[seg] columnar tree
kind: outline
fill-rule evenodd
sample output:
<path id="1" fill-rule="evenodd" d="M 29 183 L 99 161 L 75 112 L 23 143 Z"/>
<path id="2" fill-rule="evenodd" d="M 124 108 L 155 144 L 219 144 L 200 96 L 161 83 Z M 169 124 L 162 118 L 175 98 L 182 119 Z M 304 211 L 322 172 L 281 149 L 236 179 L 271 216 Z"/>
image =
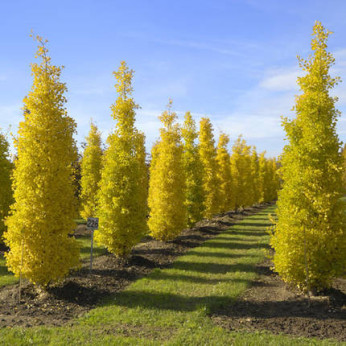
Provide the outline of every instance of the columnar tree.
<path id="1" fill-rule="evenodd" d="M 96 241 L 106 246 L 108 250 L 117 256 L 124 257 L 128 255 L 133 247 L 138 243 L 147 230 L 146 220 L 147 212 L 146 198 L 147 194 L 147 169 L 145 163 L 144 135 L 135 128 L 135 111 L 138 107 L 132 96 L 133 89 L 132 85 L 133 71 L 129 69 L 125 61 L 122 61 L 118 71 L 113 73 L 117 81 L 115 87 L 118 93 L 118 98 L 111 108 L 112 112 L 112 117 L 116 122 L 115 129 L 108 137 L 107 142 L 108 146 L 103 155 L 101 177 L 98 198 L 98 212 L 100 228 L 95 234 Z"/>
<path id="2" fill-rule="evenodd" d="M 24 99 L 24 119 L 19 125 L 18 135 L 15 144 L 17 151 L 13 178 L 14 196 L 15 201 L 11 208 L 11 212 L 7 222 L 8 229 L 5 233 L 5 242 L 11 249 L 6 255 L 7 265 L 11 271 L 28 279 L 35 284 L 46 286 L 51 282 L 61 278 L 67 274 L 70 268 L 75 267 L 79 264 L 79 248 L 75 239 L 69 236 L 74 226 L 73 218 L 74 210 L 74 191 L 72 183 L 72 162 L 76 159 L 75 144 L 73 137 L 76 126 L 75 122 L 67 114 L 65 106 L 66 85 L 60 81 L 61 67 L 52 65 L 46 46 L 46 41 L 37 36 L 36 38 L 39 43 L 37 55 L 43 61 L 31 65 L 34 81 L 30 92 Z"/>
<path id="3" fill-rule="evenodd" d="M 345 144 L 342 150 L 343 164 L 343 186 L 346 193 L 346 144 Z"/>
<path id="4" fill-rule="evenodd" d="M 289 142 L 284 149 L 281 162 L 281 175 L 283 179 L 283 187 L 279 194 L 277 213 L 278 219 L 274 234 L 271 240 L 271 245 L 275 249 L 274 260 L 275 269 L 285 281 L 304 290 L 311 291 L 323 289 L 329 286 L 332 280 L 344 271 L 346 262 L 346 234 L 344 206 L 340 199 L 342 195 L 342 157 L 340 151 L 341 144 L 336 133 L 336 124 L 339 113 L 335 108 L 336 99 L 330 96 L 329 92 L 339 80 L 329 75 L 329 69 L 334 63 L 334 58 L 327 50 L 327 39 L 330 33 L 317 21 L 313 29 L 313 37 L 311 47 L 314 54 L 307 60 L 299 59 L 300 65 L 307 75 L 297 78 L 302 93 L 296 100 L 295 110 L 296 118 L 292 120 L 284 119 L 283 124 Z"/>
<path id="5" fill-rule="evenodd" d="M 164 111 L 159 117 L 164 127 L 160 129 L 160 138 L 154 145 L 152 149 L 152 158 L 150 168 L 149 194 L 148 203 L 150 210 L 148 225 L 152 236 L 156 239 L 166 241 L 171 240 L 178 236 L 186 225 L 186 210 L 185 203 L 186 199 L 185 190 L 185 177 L 183 157 L 183 147 L 181 143 L 181 137 L 179 125 L 175 122 L 177 118 L 176 113 L 171 111 L 172 101 L 169 101 L 168 110 Z"/>
<path id="6" fill-rule="evenodd" d="M 9 159 L 9 145 L 7 140 L 5 136 L 0 132 L 0 243 L 4 242 L 2 241 L 2 235 L 6 229 L 4 221 L 8 215 L 10 208 L 10 206 L 13 202 L 13 194 L 11 184 L 11 177 L 13 166 L 12 162 Z"/>
<path id="7" fill-rule="evenodd" d="M 91 128 L 88 136 L 86 139 L 86 147 L 85 147 L 81 163 L 81 216 L 84 218 L 92 217 L 96 215 L 97 201 L 97 196 L 101 174 L 102 149 L 101 148 L 101 134 L 96 125 L 91 122 Z"/>
<path id="8" fill-rule="evenodd" d="M 235 209 L 251 205 L 251 197 L 252 193 L 251 188 L 251 162 L 250 151 L 251 147 L 247 145 L 245 140 L 240 135 L 232 147 L 231 163 L 232 185 L 232 189 L 234 197 L 234 203 Z"/>
<path id="9" fill-rule="evenodd" d="M 268 176 L 268 165 L 267 160 L 265 156 L 266 152 L 264 150 L 259 156 L 259 180 L 258 178 L 259 184 L 259 188 L 260 192 L 259 201 L 260 203 L 267 202 L 269 201 L 268 186 L 270 182 L 269 183 Z"/>
<path id="10" fill-rule="evenodd" d="M 202 182 L 203 173 L 202 169 L 203 169 L 198 150 L 198 146 L 195 141 L 198 137 L 198 135 L 195 122 L 190 112 L 186 112 L 182 129 L 183 149 L 183 161 L 186 180 L 185 195 L 185 203 L 187 210 L 187 222 L 189 227 L 193 226 L 198 221 L 202 219 L 204 208 L 204 194 Z"/>
<path id="11" fill-rule="evenodd" d="M 251 189 L 250 187 L 251 195 L 251 203 L 249 204 L 253 205 L 257 203 L 259 203 L 260 197 L 260 192 L 259 175 L 260 171 L 259 166 L 259 158 L 256 149 L 256 147 L 252 147 L 251 154 L 251 161 L 250 165 L 251 169 L 251 183 L 250 181 Z"/>
<path id="12" fill-rule="evenodd" d="M 211 218 L 215 214 L 219 212 L 218 200 L 218 187 L 217 168 L 216 153 L 215 142 L 213 136 L 213 130 L 211 122 L 208 118 L 202 118 L 200 122 L 199 141 L 199 152 L 202 164 L 203 170 L 203 187 L 205 196 L 204 203 L 205 208 L 204 213 L 204 217 Z"/>
<path id="13" fill-rule="evenodd" d="M 229 142 L 229 136 L 223 133 L 220 133 L 219 140 L 217 148 L 217 153 L 216 160 L 218 165 L 217 170 L 217 175 L 219 183 L 218 187 L 219 191 L 218 196 L 219 202 L 218 200 L 219 211 L 224 212 L 233 209 L 232 200 L 231 196 L 232 192 L 231 168 L 230 163 L 230 155 L 228 151 L 227 146 Z"/>
<path id="14" fill-rule="evenodd" d="M 278 172 L 278 164 L 276 159 L 274 158 L 273 158 L 269 160 L 270 180 L 269 197 L 269 201 L 274 201 L 276 198 L 277 200 L 278 191 L 280 186 L 280 182 Z"/>

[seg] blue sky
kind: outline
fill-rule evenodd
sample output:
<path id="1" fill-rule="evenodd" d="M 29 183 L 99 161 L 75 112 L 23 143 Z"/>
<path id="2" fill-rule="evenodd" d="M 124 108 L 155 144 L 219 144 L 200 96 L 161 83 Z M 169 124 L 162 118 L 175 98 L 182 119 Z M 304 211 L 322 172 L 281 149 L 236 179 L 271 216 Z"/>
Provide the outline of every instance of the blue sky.
<path id="1" fill-rule="evenodd" d="M 32 83 L 29 64 L 34 61 L 36 45 L 29 36 L 31 30 L 49 40 L 48 46 L 54 64 L 66 66 L 61 79 L 68 84 L 68 111 L 78 124 L 77 142 L 81 143 L 88 132 L 91 117 L 100 128 L 105 138 L 114 125 L 110 115 L 110 106 L 116 99 L 113 71 L 117 69 L 122 59 L 135 71 L 134 86 L 134 98 L 141 107 L 137 115 L 137 127 L 145 132 L 147 139 L 147 152 L 158 137 L 160 124 L 157 117 L 164 110 L 169 98 L 173 99 L 175 109 L 181 117 L 189 109 L 198 121 L 202 116 L 209 116 L 215 128 L 216 137 L 221 130 L 231 136 L 232 142 L 241 132 L 250 145 L 256 145 L 259 151 L 267 150 L 268 155 L 279 155 L 284 144 L 284 134 L 280 124 L 280 116 L 295 116 L 290 110 L 294 104 L 294 95 L 298 94 L 296 79 L 299 72 L 296 54 L 306 57 L 309 53 L 312 28 L 315 20 L 320 20 L 326 28 L 334 32 L 329 41 L 329 50 L 335 54 L 336 64 L 332 72 L 345 80 L 333 91 L 340 99 L 337 106 L 342 112 L 346 112 L 346 1 L 340 0 L 319 1 L 240 0 L 174 0 L 148 0 L 108 1 L 102 0 L 38 1 L 0 0 L 0 12 L 2 16 L 0 23 L 1 41 L 0 68 L 0 127 L 6 131 L 11 124 L 13 133 L 22 117 L 22 100 L 29 90 Z M 346 141 L 346 119 L 343 114 L 339 120 L 338 131 L 341 140 Z"/>

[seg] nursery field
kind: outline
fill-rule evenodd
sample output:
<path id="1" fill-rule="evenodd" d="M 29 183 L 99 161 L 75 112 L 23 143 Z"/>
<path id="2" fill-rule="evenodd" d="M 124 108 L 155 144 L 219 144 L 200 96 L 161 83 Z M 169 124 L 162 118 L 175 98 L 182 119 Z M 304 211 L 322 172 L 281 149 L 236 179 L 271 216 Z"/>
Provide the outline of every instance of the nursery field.
<path id="1" fill-rule="evenodd" d="M 208 223 L 197 225 L 196 229 L 185 232 L 176 240 L 166 244 L 148 239 L 135 248 L 128 263 L 122 264 L 111 259 L 115 256 L 100 252 L 95 264 L 95 272 L 89 275 L 92 281 L 100 280 L 100 290 L 93 287 L 86 291 L 89 282 L 80 285 L 81 296 L 87 292 L 100 298 L 88 304 L 82 300 L 78 316 L 65 317 L 56 321 L 48 313 L 45 320 L 39 300 L 45 297 L 35 297 L 31 305 L 37 304 L 35 312 L 41 310 L 35 318 L 25 314 L 24 309 L 17 314 L 11 327 L 9 316 L 0 310 L 0 343 L 5 345 L 54 344 L 81 344 L 104 345 L 108 344 L 159 345 L 197 345 L 201 344 L 222 345 L 256 345 L 263 344 L 280 345 L 337 344 L 346 340 L 343 311 L 345 283 L 340 279 L 330 295 L 311 302 L 311 309 L 307 308 L 308 301 L 296 292 L 287 290 L 279 278 L 271 272 L 269 261 L 265 259 L 269 237 L 266 231 L 269 226 L 268 213 L 275 212 L 275 206 L 264 209 L 252 209 L 239 214 L 232 213 L 221 215 Z M 61 296 L 57 288 L 51 292 L 64 308 L 73 310 L 78 301 L 73 301 L 74 294 Z M 107 291 L 105 283 L 108 276 L 119 280 L 128 279 L 117 292 Z M 22 304 L 28 310 L 32 309 L 24 297 Z M 4 297 L 5 287 L 0 290 L 0 299 Z M 114 268 L 104 266 L 110 261 Z M 67 281 L 65 289 L 73 286 Z"/>

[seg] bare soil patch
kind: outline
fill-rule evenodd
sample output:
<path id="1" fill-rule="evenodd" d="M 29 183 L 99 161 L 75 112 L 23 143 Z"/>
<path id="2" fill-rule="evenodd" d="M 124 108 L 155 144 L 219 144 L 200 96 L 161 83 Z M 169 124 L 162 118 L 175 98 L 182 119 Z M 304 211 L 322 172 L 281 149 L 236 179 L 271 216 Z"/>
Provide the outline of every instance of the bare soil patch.
<path id="1" fill-rule="evenodd" d="M 307 296 L 294 289 L 290 289 L 270 268 L 272 264 L 268 259 L 265 262 L 257 266 L 258 277 L 240 299 L 236 301 L 233 305 L 218 311 L 213 314 L 212 318 L 214 322 L 223 327 L 232 330 L 245 330 L 249 331 L 262 330 L 267 330 L 273 333 L 278 334 L 282 333 L 299 336 L 310 337 L 315 337 L 320 339 L 331 338 L 341 341 L 346 341 L 346 280 L 342 279 L 335 280 L 333 287 L 322 295 L 310 298 L 310 303 Z"/>
<path id="2" fill-rule="evenodd" d="M 71 323 L 71 319 L 81 315 L 100 304 L 106 298 L 122 290 L 135 280 L 148 274 L 155 268 L 165 268 L 172 264 L 175 258 L 183 254 L 188 250 L 199 245 L 208 239 L 212 238 L 228 228 L 246 216 L 251 215 L 270 205 L 265 204 L 257 207 L 247 208 L 240 212 L 231 212 L 216 216 L 212 221 L 204 220 L 196 224 L 195 228 L 184 230 L 176 240 L 169 242 L 161 242 L 148 237 L 135 247 L 127 260 L 120 259 L 111 254 L 102 255 L 94 259 L 92 273 L 88 268 L 89 264 L 87 259 L 80 270 L 72 272 L 69 276 L 58 284 L 52 285 L 46 292 L 40 292 L 31 284 L 27 282 L 22 285 L 21 301 L 19 303 L 19 284 L 4 287 L 0 288 L 0 327 L 22 326 L 27 327 L 39 325 L 61 325 Z M 76 232 L 77 237 L 89 232 L 84 228 L 80 226 Z"/>

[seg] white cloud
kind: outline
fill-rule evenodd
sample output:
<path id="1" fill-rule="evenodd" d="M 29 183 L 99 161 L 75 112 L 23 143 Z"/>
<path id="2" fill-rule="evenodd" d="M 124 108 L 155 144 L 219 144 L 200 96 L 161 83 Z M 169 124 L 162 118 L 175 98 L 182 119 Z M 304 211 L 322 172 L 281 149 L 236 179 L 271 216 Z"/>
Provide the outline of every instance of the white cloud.
<path id="1" fill-rule="evenodd" d="M 249 57 L 244 51 L 252 50 L 259 47 L 258 43 L 250 42 L 246 42 L 243 40 L 233 40 L 229 39 L 227 40 L 219 39 L 207 40 L 198 38 L 188 39 L 163 39 L 155 37 L 150 37 L 146 36 L 141 33 L 127 33 L 123 35 L 128 38 L 144 40 L 148 42 L 158 43 L 160 44 L 188 48 L 208 51 L 224 55 L 240 57 Z"/>
<path id="2" fill-rule="evenodd" d="M 158 43 L 170 45 L 196 49 L 209 51 L 225 55 L 233 56 L 244 57 L 245 55 L 234 49 L 223 48 L 219 46 L 212 42 L 195 41 L 187 40 L 159 40 L 155 39 L 154 41 Z"/>
<path id="3" fill-rule="evenodd" d="M 289 68 L 285 70 L 283 69 L 278 70 L 274 70 L 267 72 L 268 76 L 261 81 L 259 86 L 263 88 L 268 90 L 277 92 L 278 91 L 298 91 L 297 78 L 301 73 L 298 69 L 294 68 Z"/>

